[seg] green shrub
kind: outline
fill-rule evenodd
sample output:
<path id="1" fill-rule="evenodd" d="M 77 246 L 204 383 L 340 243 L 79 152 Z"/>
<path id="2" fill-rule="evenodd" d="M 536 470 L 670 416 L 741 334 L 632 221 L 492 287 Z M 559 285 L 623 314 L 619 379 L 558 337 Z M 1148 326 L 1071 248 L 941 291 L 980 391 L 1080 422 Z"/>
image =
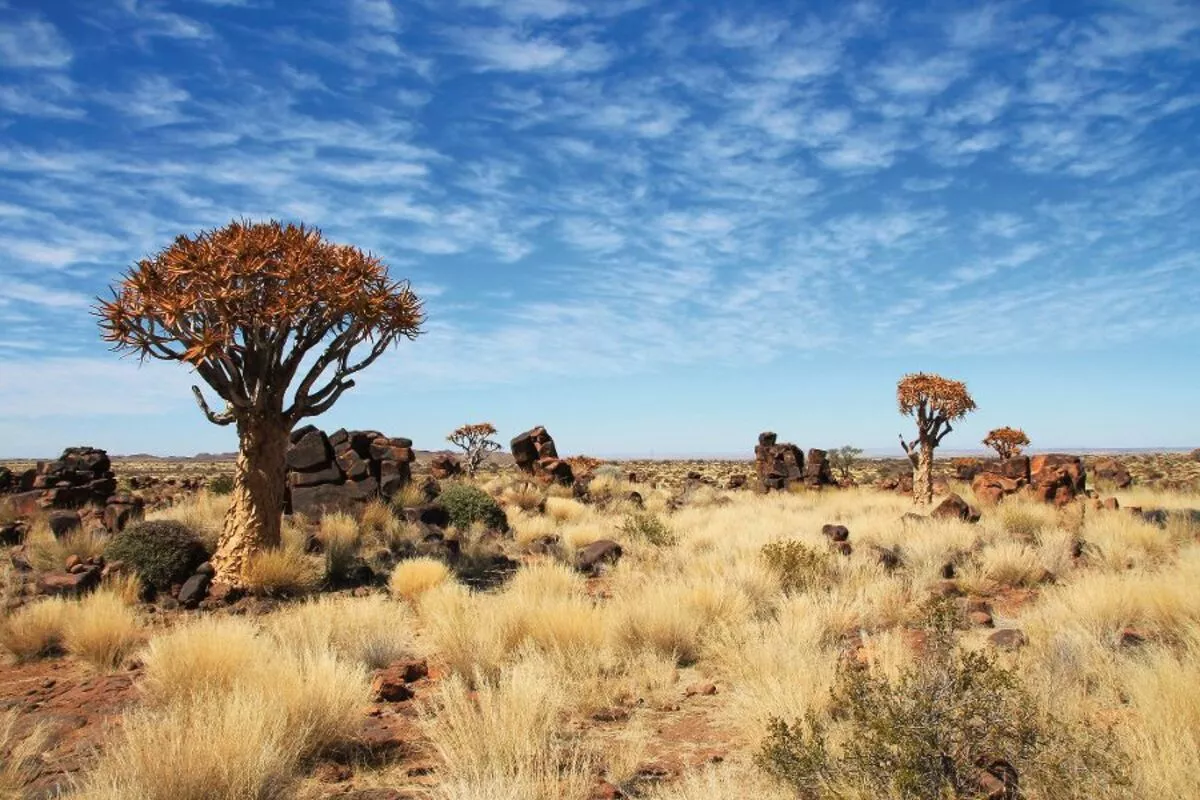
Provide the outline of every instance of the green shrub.
<path id="1" fill-rule="evenodd" d="M 783 540 L 765 544 L 761 549 L 760 554 L 767 568 L 776 575 L 784 592 L 789 594 L 812 589 L 828 584 L 831 577 L 832 564 L 828 555 L 805 545 L 797 540 Z"/>
<path id="2" fill-rule="evenodd" d="M 677 543 L 677 538 L 667 525 L 663 522 L 653 512 L 638 512 L 627 515 L 617 530 L 627 538 L 645 541 L 654 546 L 671 546 Z"/>
<path id="3" fill-rule="evenodd" d="M 813 714 L 792 723 L 774 717 L 769 724 L 769 735 L 754 758 L 758 766 L 805 798 L 864 796 L 920 799 L 980 797 L 983 770 L 1014 770 L 1021 786 L 1011 796 L 1078 798 L 1098 796 L 1092 791 L 1129 785 L 1127 768 L 1110 733 L 1070 725 L 1040 710 L 1015 673 L 984 652 L 959 652 L 953 633 L 958 614 L 949 600 L 937 603 L 927 615 L 926 648 L 914 664 L 905 669 L 894 683 L 849 659 L 841 665 L 832 690 L 832 705 L 839 721 L 828 723 Z M 837 738 L 843 745 L 836 755 L 826 743 L 833 725 L 845 726 Z"/>
<path id="4" fill-rule="evenodd" d="M 459 482 L 444 486 L 438 500 L 447 509 L 452 527 L 466 529 L 478 521 L 489 528 L 508 531 L 508 523 L 505 514 L 496 501 L 485 491 L 469 483 Z"/>
<path id="5" fill-rule="evenodd" d="M 173 583 L 185 581 L 198 566 L 208 560 L 209 554 L 194 532 L 185 524 L 172 520 L 138 521 L 112 537 L 105 550 L 105 557 L 109 562 L 122 561 L 139 575 L 144 583 L 157 589 L 167 588 Z"/>
<path id="6" fill-rule="evenodd" d="M 234 486 L 234 479 L 232 475 L 228 474 L 220 474 L 208 480 L 206 486 L 208 493 L 216 495 L 227 495 L 232 493 Z"/>

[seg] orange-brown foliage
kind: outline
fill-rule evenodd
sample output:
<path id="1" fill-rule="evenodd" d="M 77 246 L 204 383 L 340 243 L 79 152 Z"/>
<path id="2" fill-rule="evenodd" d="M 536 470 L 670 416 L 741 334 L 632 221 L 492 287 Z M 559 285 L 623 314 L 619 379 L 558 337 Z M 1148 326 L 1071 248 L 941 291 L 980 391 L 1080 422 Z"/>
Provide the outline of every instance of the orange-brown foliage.
<path id="1" fill-rule="evenodd" d="M 1024 447 L 1030 443 L 1028 436 L 1022 429 L 1004 426 L 990 431 L 982 441 L 984 445 L 995 450 L 1000 458 L 1008 458 L 1019 455 Z"/>
<path id="2" fill-rule="evenodd" d="M 904 376 L 898 384 L 897 395 L 900 412 L 907 415 L 917 412 L 919 416 L 926 415 L 930 418 L 940 417 L 947 421 L 959 419 L 977 407 L 968 392 L 965 383 L 944 378 L 935 374 L 917 373 Z"/>

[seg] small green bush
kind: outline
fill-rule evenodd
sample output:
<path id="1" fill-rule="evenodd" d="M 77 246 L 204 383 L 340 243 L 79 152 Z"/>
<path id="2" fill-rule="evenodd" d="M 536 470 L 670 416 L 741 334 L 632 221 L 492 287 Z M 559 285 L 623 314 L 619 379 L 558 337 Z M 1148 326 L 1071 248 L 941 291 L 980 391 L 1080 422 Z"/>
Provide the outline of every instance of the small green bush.
<path id="1" fill-rule="evenodd" d="M 105 560 L 123 562 L 137 573 L 144 583 L 157 589 L 167 588 L 173 583 L 184 581 L 203 563 L 208 560 L 209 554 L 194 532 L 183 523 L 171 520 L 138 521 L 112 537 L 105 550 Z"/>
<path id="2" fill-rule="evenodd" d="M 459 482 L 444 486 L 438 501 L 447 509 L 452 527 L 460 529 L 467 529 L 474 523 L 479 522 L 489 528 L 508 531 L 508 523 L 505 514 L 496 501 L 485 491 L 469 483 Z"/>
<path id="3" fill-rule="evenodd" d="M 618 529 L 621 534 L 628 538 L 647 542 L 652 545 L 660 547 L 673 545 L 677 543 L 677 538 L 667 525 L 663 522 L 653 512 L 638 512 L 627 515 Z"/>
<path id="4" fill-rule="evenodd" d="M 220 474 L 208 480 L 206 486 L 208 493 L 216 495 L 226 495 L 231 494 L 234 488 L 234 479 L 232 475 L 228 474 Z"/>
<path id="5" fill-rule="evenodd" d="M 828 555 L 805 545 L 797 540 L 782 540 L 765 544 L 761 549 L 760 554 L 767 568 L 776 575 L 784 592 L 789 594 L 813 589 L 829 583 L 832 566 Z"/>
<path id="6" fill-rule="evenodd" d="M 1015 771 L 1020 788 L 1013 787 L 1013 797 L 1080 798 L 1098 796 L 1091 791 L 1129 785 L 1127 767 L 1110 733 L 1070 725 L 1040 710 L 1015 673 L 999 664 L 991 654 L 958 651 L 954 633 L 958 613 L 949 600 L 933 605 L 926 616 L 926 646 L 921 657 L 893 682 L 850 660 L 841 664 L 831 693 L 837 721 L 826 721 L 813 714 L 790 724 L 779 718 L 770 719 L 768 736 L 755 757 L 756 764 L 807 800 L 828 797 L 954 798 L 979 798 L 981 773 L 989 768 Z M 836 755 L 826 743 L 835 725 L 844 727 L 836 738 L 844 744 Z"/>

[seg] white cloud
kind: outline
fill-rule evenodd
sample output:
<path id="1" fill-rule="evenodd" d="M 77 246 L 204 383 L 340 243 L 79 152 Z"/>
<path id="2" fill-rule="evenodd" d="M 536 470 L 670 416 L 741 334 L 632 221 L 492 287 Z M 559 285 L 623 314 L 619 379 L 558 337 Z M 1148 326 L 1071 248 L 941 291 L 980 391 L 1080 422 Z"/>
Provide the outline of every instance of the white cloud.
<path id="1" fill-rule="evenodd" d="M 560 42 L 547 35 L 528 34 L 514 28 L 471 28 L 455 31 L 453 37 L 459 52 L 477 61 L 480 69 L 519 72 L 555 71 L 568 73 L 597 71 L 606 67 L 613 60 L 613 54 L 608 47 L 600 43 L 585 39 L 572 42 Z"/>
<path id="2" fill-rule="evenodd" d="M 72 49 L 53 24 L 39 17 L 34 16 L 9 24 L 0 25 L 0 65 L 19 68 L 52 69 L 66 67 L 72 61 L 73 55 Z"/>

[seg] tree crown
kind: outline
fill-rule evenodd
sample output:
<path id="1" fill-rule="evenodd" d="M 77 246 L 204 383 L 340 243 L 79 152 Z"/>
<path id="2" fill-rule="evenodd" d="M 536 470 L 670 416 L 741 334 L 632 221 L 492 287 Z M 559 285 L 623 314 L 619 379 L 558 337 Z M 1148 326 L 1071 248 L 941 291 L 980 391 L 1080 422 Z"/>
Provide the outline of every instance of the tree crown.
<path id="1" fill-rule="evenodd" d="M 1020 454 L 1022 448 L 1030 444 L 1030 439 L 1022 429 L 1005 426 L 991 430 L 982 441 L 984 445 L 995 450 L 1003 459 Z"/>
<path id="2" fill-rule="evenodd" d="M 909 415 L 916 413 L 918 417 L 939 418 L 944 421 L 950 421 L 962 418 L 977 407 L 968 392 L 965 383 L 949 379 L 930 373 L 916 373 L 904 376 L 897 385 L 897 396 L 899 409 L 902 414 Z"/>
<path id="3" fill-rule="evenodd" d="M 483 423 L 465 424 L 456 429 L 447 436 L 447 440 L 457 443 L 460 440 L 471 440 L 485 438 L 497 434 L 497 430 L 491 423 L 485 422 Z"/>
<path id="4" fill-rule="evenodd" d="M 381 260 L 352 246 L 329 242 L 317 228 L 271 221 L 266 223 L 239 221 L 192 236 L 181 236 L 159 253 L 136 263 L 111 290 L 113 296 L 96 307 L 103 338 L 119 350 L 153 358 L 189 363 L 228 405 L 224 413 L 212 414 L 195 388 L 198 399 L 209 420 L 226 425 L 244 411 L 282 410 L 283 396 L 306 355 L 324 342 L 324 349 L 298 386 L 292 407 L 285 412 L 294 419 L 323 412 L 354 382 L 346 378 L 374 361 L 385 349 L 400 338 L 416 338 L 423 320 L 422 305 L 406 281 L 391 281 Z M 325 386 L 313 392 L 313 386 L 332 365 L 335 374 Z M 353 349 L 369 342 L 369 351 L 352 361 Z"/>

